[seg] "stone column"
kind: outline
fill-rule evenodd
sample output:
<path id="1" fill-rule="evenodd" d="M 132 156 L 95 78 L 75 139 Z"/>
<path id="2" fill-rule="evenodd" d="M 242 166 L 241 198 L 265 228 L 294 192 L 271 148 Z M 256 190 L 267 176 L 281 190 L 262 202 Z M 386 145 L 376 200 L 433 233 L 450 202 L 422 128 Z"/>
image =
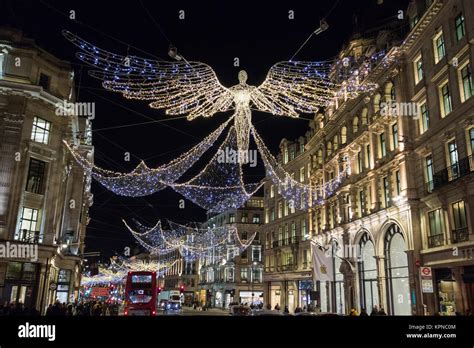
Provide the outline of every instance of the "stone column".
<path id="1" fill-rule="evenodd" d="M 8 239 L 8 234 L 7 225 L 11 225 L 10 230 L 13 230 L 15 224 L 9 220 L 18 214 L 18 206 L 15 207 L 12 201 L 10 201 L 11 197 L 15 198 L 13 192 L 15 188 L 12 184 L 15 174 L 15 170 L 20 162 L 16 160 L 16 155 L 20 155 L 23 161 L 24 154 L 20 152 L 21 134 L 24 121 L 24 115 L 18 114 L 3 113 L 2 116 L 3 121 L 0 125 L 0 137 L 1 141 L 0 148 L 0 238 Z M 20 197 L 16 197 L 18 200 Z"/>
<path id="2" fill-rule="evenodd" d="M 388 314 L 388 304 L 389 302 L 387 297 L 388 293 L 386 287 L 386 283 L 385 260 L 385 256 L 376 256 L 377 268 L 377 280 L 379 299 L 379 308 L 383 307 L 386 313 Z"/>

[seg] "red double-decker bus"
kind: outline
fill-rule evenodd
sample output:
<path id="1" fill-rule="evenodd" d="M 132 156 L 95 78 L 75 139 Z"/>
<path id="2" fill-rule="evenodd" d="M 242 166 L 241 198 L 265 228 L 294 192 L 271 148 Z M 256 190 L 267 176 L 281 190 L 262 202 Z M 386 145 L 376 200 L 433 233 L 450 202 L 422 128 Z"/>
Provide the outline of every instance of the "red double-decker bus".
<path id="1" fill-rule="evenodd" d="M 139 271 L 137 272 L 129 272 L 127 276 L 127 280 L 125 288 L 125 300 L 126 298 L 124 315 L 129 316 L 135 315 L 150 316 L 156 315 L 156 302 L 157 298 L 156 279 L 156 272 Z"/>

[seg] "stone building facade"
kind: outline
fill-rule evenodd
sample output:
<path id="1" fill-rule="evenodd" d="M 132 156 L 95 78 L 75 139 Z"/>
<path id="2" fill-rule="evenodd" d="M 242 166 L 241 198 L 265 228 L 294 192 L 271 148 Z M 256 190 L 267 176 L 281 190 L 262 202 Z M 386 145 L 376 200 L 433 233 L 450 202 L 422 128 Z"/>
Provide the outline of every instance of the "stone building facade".
<path id="1" fill-rule="evenodd" d="M 245 243 L 255 236 L 251 244 L 241 253 L 236 252 L 237 243 L 233 242 L 225 246 L 222 253 L 211 253 L 203 255 L 199 260 L 198 266 L 199 282 L 198 287 L 199 295 L 198 299 L 202 304 L 210 307 L 227 308 L 230 303 L 257 304 L 263 302 L 263 265 L 260 227 L 263 223 L 263 207 L 264 203 L 262 197 L 252 196 L 242 207 L 212 216 L 203 224 L 203 228 L 229 226 L 236 228 L 240 240 Z"/>
<path id="2" fill-rule="evenodd" d="M 88 220 L 88 209 L 92 204 L 92 196 L 90 192 L 90 178 L 74 160 L 64 145 L 63 140 L 73 144 L 79 152 L 93 162 L 93 152 L 89 118 L 75 115 L 58 116 L 58 104 L 75 101 L 74 84 L 74 73 L 69 63 L 62 61 L 41 49 L 31 40 L 24 37 L 21 32 L 7 28 L 0 28 L 0 241 L 2 245 L 26 246 L 37 248 L 37 258 L 25 254 L 21 257 L 3 257 L 0 261 L 0 302 L 21 302 L 27 307 L 34 307 L 43 312 L 48 305 L 58 299 L 64 303 L 78 297 L 84 242 Z"/>
<path id="3" fill-rule="evenodd" d="M 282 309 L 287 305 L 290 312 L 294 312 L 295 308 L 299 307 L 303 308 L 308 305 L 310 292 L 313 288 L 312 280 L 308 217 L 308 212 L 297 210 L 279 194 L 277 187 L 269 180 L 264 184 L 265 218 L 265 223 L 262 227 L 262 235 L 264 251 L 264 295 L 265 303 L 271 305 L 273 309 L 278 304 Z M 312 132 L 308 132 L 307 137 L 301 137 L 295 141 L 282 140 L 280 144 L 280 151 L 278 159 L 289 173 L 299 182 L 308 184 L 310 177 L 310 155 L 305 149 L 306 143 Z"/>
<path id="4" fill-rule="evenodd" d="M 332 281 L 313 280 L 313 299 L 322 312 L 349 313 L 351 308 L 370 312 L 375 305 L 391 315 L 433 314 L 438 312 L 448 315 L 473 309 L 474 178 L 473 173 L 474 132 L 471 63 L 473 59 L 474 3 L 466 0 L 411 1 L 406 13 L 404 26 L 391 23 L 354 37 L 340 52 L 339 60 L 350 57 L 349 61 L 364 62 L 369 57 L 376 57 L 365 64 L 371 68 L 366 80 L 378 84 L 378 89 L 353 99 L 340 99 L 320 113 L 316 114 L 305 150 L 310 168 L 309 183 L 316 188 L 344 173 L 342 180 L 335 190 L 325 192 L 324 202 L 308 210 L 308 232 L 312 240 L 327 250 L 334 250 Z M 275 252 L 265 250 L 270 259 L 265 264 L 264 280 L 287 276 L 282 268 L 273 275 L 273 267 L 277 267 Z M 278 223 L 269 218 L 264 228 L 267 243 L 273 243 L 272 230 L 278 231 Z M 266 209 L 277 209 L 268 183 L 266 187 Z M 273 305 L 274 297 L 271 286 L 266 288 L 266 300 Z M 279 298 L 280 304 L 290 302 Z"/>

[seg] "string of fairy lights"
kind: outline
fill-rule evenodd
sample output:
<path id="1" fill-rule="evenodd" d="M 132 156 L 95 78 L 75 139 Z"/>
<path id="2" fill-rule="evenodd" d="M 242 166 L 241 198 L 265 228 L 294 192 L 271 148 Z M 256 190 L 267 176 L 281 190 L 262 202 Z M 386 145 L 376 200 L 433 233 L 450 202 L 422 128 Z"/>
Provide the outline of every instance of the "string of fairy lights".
<path id="1" fill-rule="evenodd" d="M 86 274 L 81 277 L 81 286 L 88 287 L 105 284 L 121 283 L 130 271 L 151 271 L 156 273 L 158 277 L 164 275 L 167 270 L 175 265 L 179 260 L 160 261 L 162 260 L 142 260 L 134 258 L 110 258 L 110 265 L 106 266 L 98 266 L 98 273 L 95 275 Z"/>
<path id="2" fill-rule="evenodd" d="M 256 236 L 256 232 L 246 240 L 242 240 L 235 225 L 215 226 L 204 228 L 198 226 L 200 225 L 190 226 L 182 225 L 168 220 L 169 229 L 163 229 L 160 221 L 152 227 L 147 229 L 142 225 L 138 223 L 137 227 L 140 231 L 135 230 L 126 221 L 122 221 L 135 239 L 148 251 L 150 255 L 166 255 L 174 251 L 178 251 L 181 257 L 188 262 L 193 261 L 209 254 L 219 254 L 230 247 L 239 254 L 250 246 Z"/>

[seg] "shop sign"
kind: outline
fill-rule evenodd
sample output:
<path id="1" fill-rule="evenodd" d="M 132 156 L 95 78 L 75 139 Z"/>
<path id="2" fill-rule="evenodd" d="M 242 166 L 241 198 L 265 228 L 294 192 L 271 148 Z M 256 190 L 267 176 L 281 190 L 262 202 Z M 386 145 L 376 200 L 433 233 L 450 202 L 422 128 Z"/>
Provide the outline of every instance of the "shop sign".
<path id="1" fill-rule="evenodd" d="M 424 293 L 432 293 L 434 292 L 433 285 L 432 272 L 431 267 L 421 267 L 420 270 L 420 275 L 422 291 Z"/>

